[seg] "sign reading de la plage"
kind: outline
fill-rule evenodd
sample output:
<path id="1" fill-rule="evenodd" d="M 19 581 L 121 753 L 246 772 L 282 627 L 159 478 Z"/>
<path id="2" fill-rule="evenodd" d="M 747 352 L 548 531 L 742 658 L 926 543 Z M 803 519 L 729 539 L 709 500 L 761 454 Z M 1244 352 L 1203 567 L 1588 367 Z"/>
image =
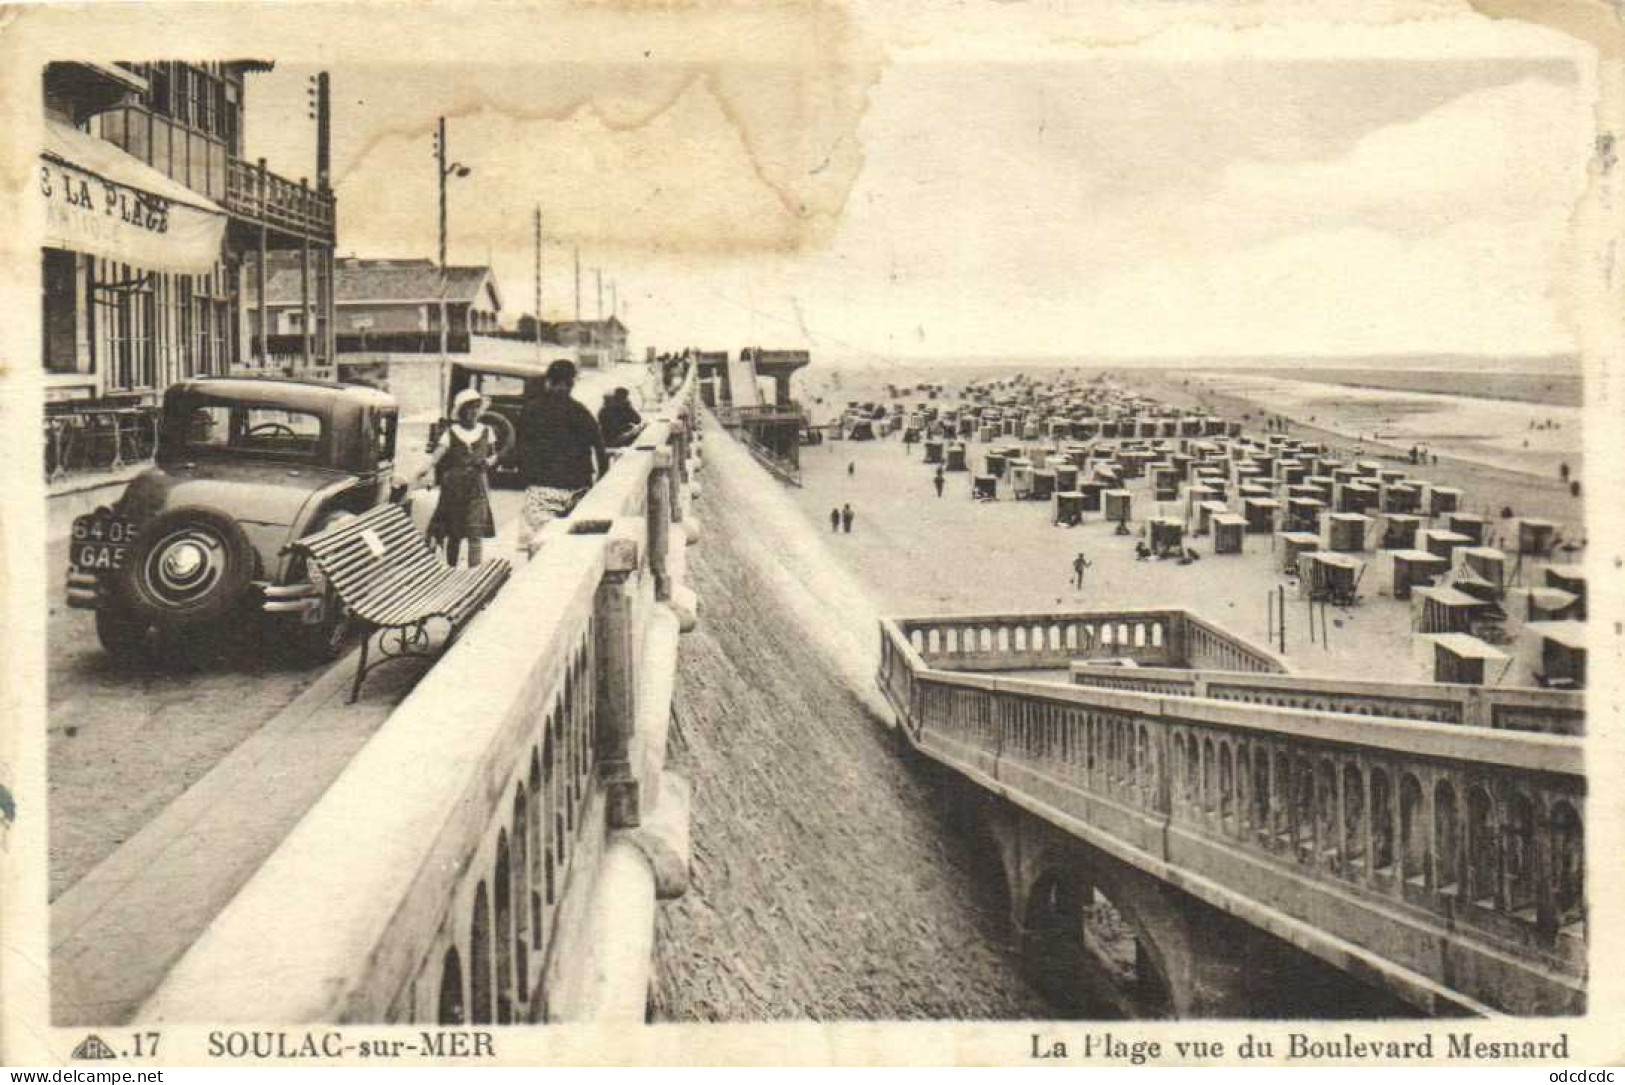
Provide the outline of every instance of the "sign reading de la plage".
<path id="1" fill-rule="evenodd" d="M 153 271 L 195 274 L 208 272 L 219 258 L 225 222 L 223 210 L 114 146 L 75 131 L 71 147 L 49 148 L 39 162 L 37 192 L 45 211 L 45 245 L 111 259 Z"/>
<path id="2" fill-rule="evenodd" d="M 115 238 L 119 225 L 126 225 L 160 234 L 167 233 L 169 204 L 166 199 L 93 177 L 66 165 L 43 163 L 40 168 L 40 189 L 47 202 L 47 214 L 52 227 L 66 231 L 79 231 L 105 240 Z"/>

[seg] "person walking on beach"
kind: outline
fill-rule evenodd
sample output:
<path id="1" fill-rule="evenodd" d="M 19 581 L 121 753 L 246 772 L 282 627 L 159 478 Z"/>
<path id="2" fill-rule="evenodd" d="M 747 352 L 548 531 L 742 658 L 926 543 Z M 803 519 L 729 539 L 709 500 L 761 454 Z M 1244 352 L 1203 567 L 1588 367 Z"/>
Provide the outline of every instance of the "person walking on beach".
<path id="1" fill-rule="evenodd" d="M 849 461 L 848 472 L 849 477 L 855 476 L 855 461 Z"/>
<path id="2" fill-rule="evenodd" d="M 840 516 L 843 532 L 850 534 L 855 514 L 850 504 L 846 503 L 841 507 Z"/>
<path id="3" fill-rule="evenodd" d="M 485 405 L 482 395 L 471 387 L 458 392 L 453 402 L 453 421 L 440 436 L 427 463 L 413 476 L 413 484 L 419 483 L 439 466 L 439 498 L 427 532 L 431 540 L 444 540 L 448 565 L 457 566 L 464 539 L 468 544 L 468 558 L 470 567 L 481 565 L 483 540 L 495 536 L 494 519 L 490 504 L 487 471 L 495 462 L 498 454 L 495 438 L 488 427 L 477 420 Z"/>
<path id="4" fill-rule="evenodd" d="M 933 482 L 936 494 L 939 499 L 942 497 L 945 485 L 945 474 L 940 466 L 934 475 Z"/>
<path id="5" fill-rule="evenodd" d="M 522 478 L 526 488 L 519 543 L 526 556 L 533 556 L 539 542 L 538 536 L 547 522 L 568 514 L 597 477 L 601 478 L 608 469 L 608 457 L 598 425 L 588 408 L 571 397 L 577 370 L 573 363 L 562 358 L 549 365 L 539 392 L 528 391 L 516 431 Z"/>
<path id="6" fill-rule="evenodd" d="M 1084 553 L 1079 551 L 1072 564 L 1074 575 L 1074 588 L 1082 589 L 1085 570 L 1093 564 L 1087 559 Z"/>
<path id="7" fill-rule="evenodd" d="M 831 529 L 833 533 L 838 533 L 841 526 L 842 516 L 840 508 L 832 508 L 830 515 Z"/>

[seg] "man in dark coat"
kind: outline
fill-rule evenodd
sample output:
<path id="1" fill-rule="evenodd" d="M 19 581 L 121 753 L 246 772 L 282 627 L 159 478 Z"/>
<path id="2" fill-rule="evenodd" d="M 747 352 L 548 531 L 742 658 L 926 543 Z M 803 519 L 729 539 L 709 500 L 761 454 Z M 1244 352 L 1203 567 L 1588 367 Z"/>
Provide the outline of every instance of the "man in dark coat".
<path id="1" fill-rule="evenodd" d="M 641 415 L 631 404 L 628 389 L 619 386 L 607 397 L 598 415 L 597 422 L 605 443 L 610 448 L 624 447 L 631 443 L 643 421 Z"/>
<path id="2" fill-rule="evenodd" d="M 519 547 L 533 556 L 542 527 L 552 519 L 568 514 L 596 477 L 602 477 L 608 466 L 607 453 L 597 423 L 588 409 L 571 396 L 577 370 L 572 362 L 561 359 L 550 364 L 542 388 L 529 394 L 519 417 L 517 440 L 520 468 L 526 491 Z"/>

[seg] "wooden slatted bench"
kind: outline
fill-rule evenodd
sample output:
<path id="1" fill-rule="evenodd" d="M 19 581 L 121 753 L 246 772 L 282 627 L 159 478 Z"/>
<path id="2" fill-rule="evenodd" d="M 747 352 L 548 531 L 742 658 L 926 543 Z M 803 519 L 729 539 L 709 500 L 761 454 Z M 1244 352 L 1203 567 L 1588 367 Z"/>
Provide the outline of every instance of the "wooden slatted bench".
<path id="1" fill-rule="evenodd" d="M 430 655 L 428 624 L 439 618 L 450 626 L 444 647 L 448 649 L 467 622 L 489 601 L 512 573 L 506 559 L 491 559 L 474 568 L 453 568 L 445 563 L 417 532 L 403 506 L 386 503 L 291 544 L 325 575 L 350 615 L 363 629 L 361 658 L 348 701 L 354 704 L 367 671 L 395 658 Z M 369 647 L 375 632 L 378 640 L 378 658 L 368 663 Z"/>

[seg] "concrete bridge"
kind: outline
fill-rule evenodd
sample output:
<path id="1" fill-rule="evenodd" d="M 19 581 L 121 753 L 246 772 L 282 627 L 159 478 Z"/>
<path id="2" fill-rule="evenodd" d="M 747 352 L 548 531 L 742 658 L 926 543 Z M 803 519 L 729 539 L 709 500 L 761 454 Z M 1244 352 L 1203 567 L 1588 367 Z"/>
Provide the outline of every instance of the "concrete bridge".
<path id="1" fill-rule="evenodd" d="M 1080 996 L 1132 1016 L 1258 1016 L 1269 1000 L 1306 995 L 1305 964 L 1334 969 L 1371 991 L 1374 1004 L 1430 1014 L 1573 1014 L 1586 1005 L 1583 698 L 1572 693 L 1299 678 L 1267 653 L 1186 612 L 1166 610 L 882 619 L 878 682 L 896 712 L 902 746 L 937 768 L 967 835 L 997 854 L 1011 911 L 1037 979 L 1057 997 Z M 1103 912 L 1128 931 L 1109 945 L 1098 932 Z"/>

